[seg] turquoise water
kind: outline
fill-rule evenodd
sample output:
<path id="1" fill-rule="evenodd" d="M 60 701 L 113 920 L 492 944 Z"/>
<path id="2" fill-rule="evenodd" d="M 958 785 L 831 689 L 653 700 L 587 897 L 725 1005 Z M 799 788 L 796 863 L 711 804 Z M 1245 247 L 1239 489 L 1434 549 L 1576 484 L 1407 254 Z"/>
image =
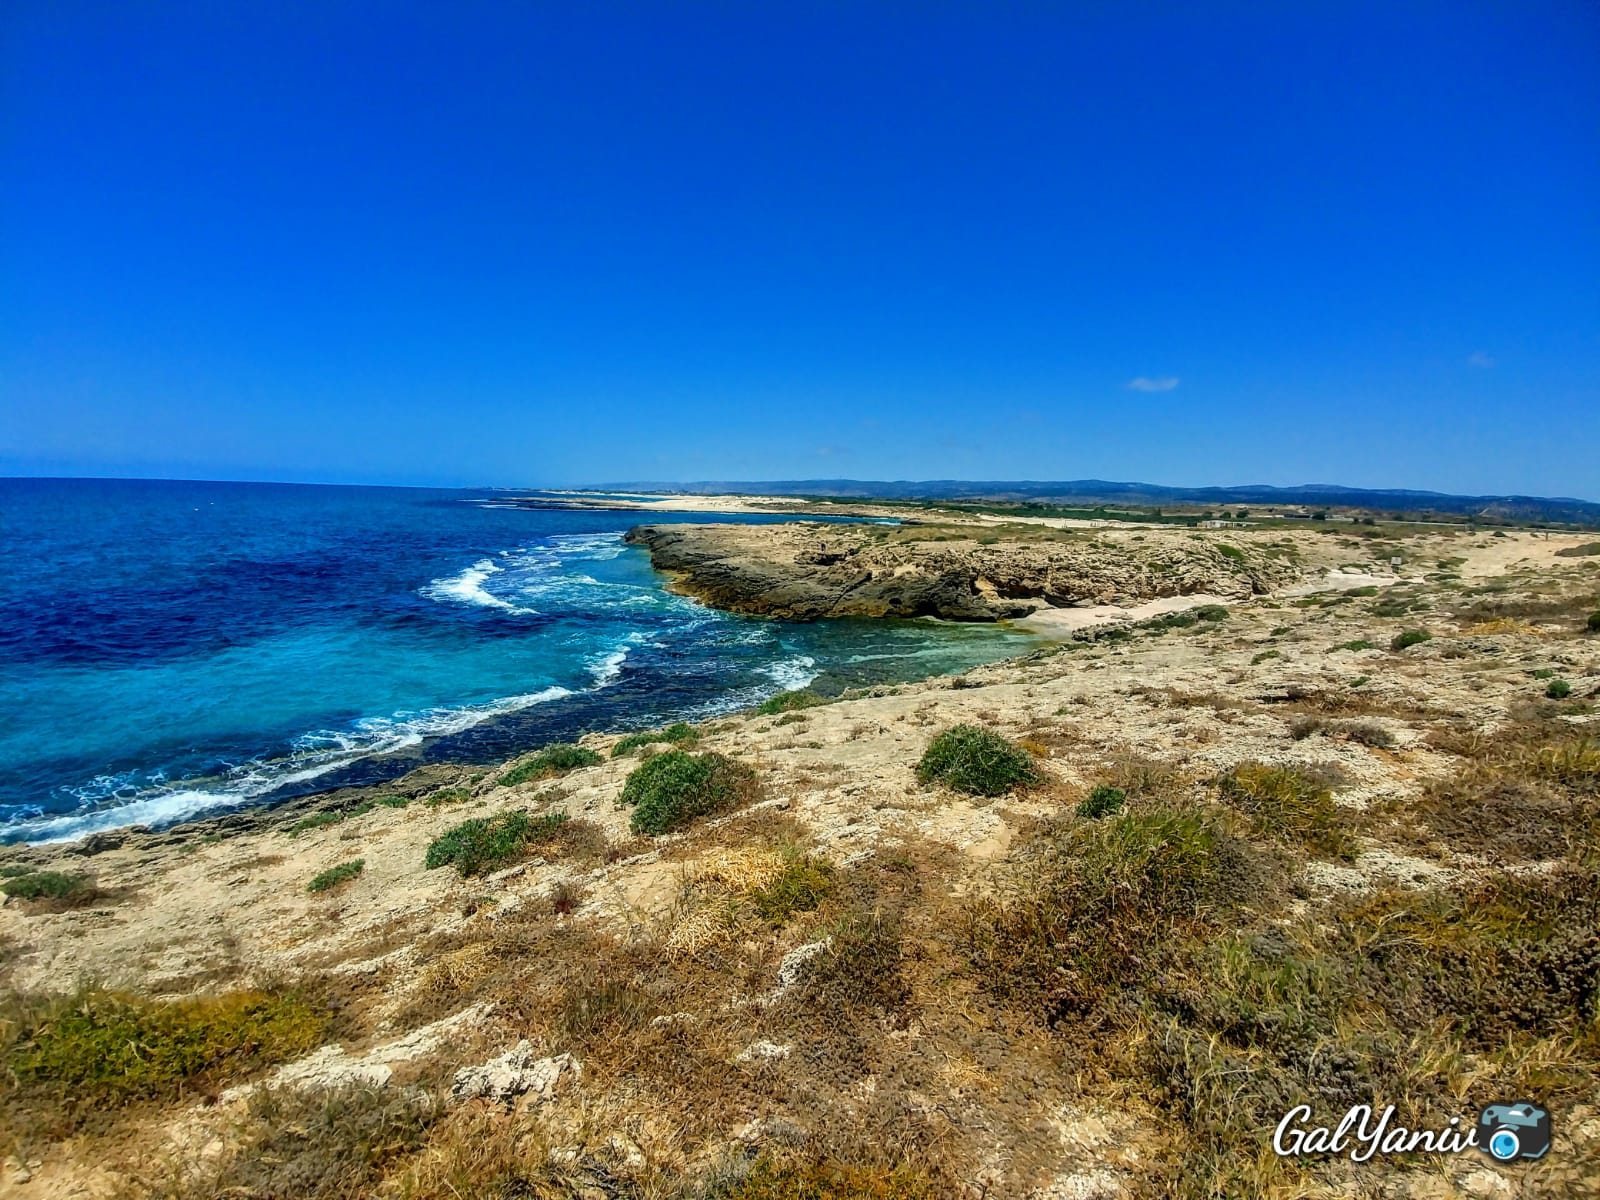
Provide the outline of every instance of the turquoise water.
<path id="1" fill-rule="evenodd" d="M 643 727 L 743 708 L 789 686 L 840 688 L 952 671 L 1021 652 L 1034 642 L 1013 630 L 925 621 L 846 621 L 799 625 L 726 615 L 665 591 L 645 552 L 621 542 L 638 513 L 520 508 L 495 492 L 178 482 L 0 479 L 0 756 L 0 839 L 57 839 L 132 823 L 159 825 L 335 785 L 391 778 L 427 760 L 489 762 L 587 731 Z M 652 509 L 651 522 L 708 520 Z"/>

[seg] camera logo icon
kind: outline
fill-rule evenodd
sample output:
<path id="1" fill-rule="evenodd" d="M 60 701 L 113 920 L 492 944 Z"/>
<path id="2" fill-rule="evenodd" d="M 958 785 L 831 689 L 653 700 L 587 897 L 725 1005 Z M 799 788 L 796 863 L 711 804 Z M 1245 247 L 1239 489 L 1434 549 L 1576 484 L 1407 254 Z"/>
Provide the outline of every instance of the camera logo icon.
<path id="1" fill-rule="evenodd" d="M 1539 1159 L 1549 1150 L 1551 1139 L 1549 1115 L 1545 1110 L 1526 1101 L 1512 1104 L 1495 1104 L 1482 1109 L 1477 1126 L 1477 1146 L 1492 1158 L 1503 1163 Z"/>

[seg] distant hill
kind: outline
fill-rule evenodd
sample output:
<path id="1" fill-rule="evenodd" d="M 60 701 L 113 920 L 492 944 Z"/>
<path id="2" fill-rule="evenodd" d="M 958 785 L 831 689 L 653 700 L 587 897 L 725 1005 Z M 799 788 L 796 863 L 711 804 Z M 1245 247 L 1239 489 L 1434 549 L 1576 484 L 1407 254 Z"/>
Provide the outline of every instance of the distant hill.
<path id="1" fill-rule="evenodd" d="M 1356 508 L 1387 514 L 1468 516 L 1522 522 L 1541 522 L 1600 527 L 1600 503 L 1578 499 L 1519 496 L 1466 496 L 1406 489 L 1364 489 L 1331 484 L 1309 484 L 1287 487 L 1252 485 L 1225 487 L 1181 488 L 1144 483 L 1095 480 L 1051 481 L 868 481 L 844 479 L 709 482 L 686 483 L 636 482 L 604 485 L 604 490 L 671 492 L 686 494 L 752 493 L 842 498 L 1072 505 L 1129 505 L 1298 506 L 1308 508 Z"/>

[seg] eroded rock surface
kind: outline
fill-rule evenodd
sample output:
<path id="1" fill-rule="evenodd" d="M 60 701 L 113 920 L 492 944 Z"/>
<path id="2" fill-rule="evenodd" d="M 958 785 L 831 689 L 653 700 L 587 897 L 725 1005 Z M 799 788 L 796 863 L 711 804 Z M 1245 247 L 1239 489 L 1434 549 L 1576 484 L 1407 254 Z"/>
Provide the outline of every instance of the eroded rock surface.
<path id="1" fill-rule="evenodd" d="M 722 609 L 794 620 L 842 617 L 925 616 L 980 622 L 1019 618 L 1041 607 L 1138 603 L 1156 598 L 1204 593 L 1237 600 L 1269 592 L 1298 579 L 1299 569 L 1288 560 L 1174 530 L 1148 530 L 1135 537 L 1114 533 L 1064 533 L 1001 543 L 977 530 L 798 523 L 784 526 L 684 525 L 635 527 L 626 540 L 649 548 L 654 566 L 673 575 L 675 588 Z"/>

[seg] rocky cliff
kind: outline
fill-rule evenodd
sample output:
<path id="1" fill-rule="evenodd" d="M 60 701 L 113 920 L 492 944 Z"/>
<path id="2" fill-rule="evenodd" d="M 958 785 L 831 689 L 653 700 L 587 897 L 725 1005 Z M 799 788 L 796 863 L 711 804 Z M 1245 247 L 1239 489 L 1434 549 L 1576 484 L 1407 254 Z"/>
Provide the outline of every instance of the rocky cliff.
<path id="1" fill-rule="evenodd" d="M 639 526 L 628 532 L 627 541 L 649 548 L 654 566 L 674 576 L 673 588 L 721 609 L 798 621 L 840 617 L 931 616 L 963 621 L 991 621 L 1021 617 L 1041 607 L 1112 604 L 1127 605 L 1164 597 L 1202 593 L 1241 598 L 1272 591 L 1298 577 L 1293 562 L 1189 532 L 1085 533 L 1000 542 L 969 529 L 797 523 L 780 526 L 700 525 Z"/>

